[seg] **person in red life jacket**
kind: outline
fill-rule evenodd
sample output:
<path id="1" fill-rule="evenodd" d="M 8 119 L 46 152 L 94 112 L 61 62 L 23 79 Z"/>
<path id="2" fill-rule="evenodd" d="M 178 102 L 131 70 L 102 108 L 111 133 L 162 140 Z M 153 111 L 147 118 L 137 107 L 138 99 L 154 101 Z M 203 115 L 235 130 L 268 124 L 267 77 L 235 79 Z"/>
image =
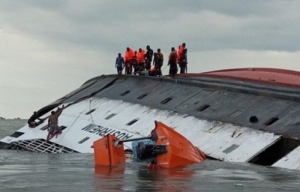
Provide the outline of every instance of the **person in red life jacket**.
<path id="1" fill-rule="evenodd" d="M 178 46 L 177 55 L 177 64 L 179 65 L 180 58 L 183 48 L 182 50 L 182 45 L 180 45 Z"/>
<path id="2" fill-rule="evenodd" d="M 60 108 L 58 107 L 57 111 L 51 111 L 51 114 L 48 119 L 48 130 L 47 141 L 49 141 L 51 136 L 56 133 L 56 138 L 58 134 L 61 134 L 61 129 L 58 125 L 58 119 L 62 112 L 65 107 L 64 106 L 63 104 L 62 108 Z"/>
<path id="3" fill-rule="evenodd" d="M 159 50 L 158 48 L 156 53 L 154 53 L 154 58 L 153 62 L 156 74 L 155 75 L 155 76 L 159 75 L 157 76 L 162 76 L 161 67 L 162 67 L 164 58 L 163 57 L 163 53 L 162 55 L 160 48 Z"/>
<path id="4" fill-rule="evenodd" d="M 180 72 L 181 74 L 183 73 L 187 73 L 187 63 L 188 65 L 187 56 L 187 51 L 186 44 L 184 43 L 182 43 L 181 48 L 182 49 L 180 54 L 179 59 Z"/>
<path id="5" fill-rule="evenodd" d="M 137 63 L 138 67 L 138 74 L 141 74 L 141 71 L 143 71 L 145 67 L 145 51 L 143 49 L 139 48 L 139 50 L 137 54 L 137 61 L 138 65 Z"/>
<path id="6" fill-rule="evenodd" d="M 174 47 L 171 48 L 171 53 L 169 54 L 169 58 L 168 65 L 170 65 L 169 71 L 169 75 L 175 76 L 176 75 L 178 70 L 177 63 L 177 53 Z"/>
<path id="7" fill-rule="evenodd" d="M 125 74 L 131 74 L 132 72 L 132 61 L 134 56 L 134 52 L 131 48 L 127 47 L 125 54 L 125 59 L 124 57 L 125 63 Z"/>
<path id="8" fill-rule="evenodd" d="M 187 48 L 184 47 L 184 48 L 180 56 L 179 63 L 180 70 L 180 74 L 187 73 Z"/>
<path id="9" fill-rule="evenodd" d="M 121 55 L 121 53 L 118 53 L 118 57 L 116 59 L 115 67 L 117 68 L 117 72 L 120 76 L 121 75 L 124 67 L 125 61 L 124 63 L 124 59 Z"/>
<path id="10" fill-rule="evenodd" d="M 146 54 L 145 58 L 146 56 L 145 64 L 145 68 L 148 70 L 152 69 L 151 68 L 152 59 L 153 55 L 153 50 L 151 49 L 149 45 L 148 44 L 146 48 L 147 50 Z"/>
<path id="11" fill-rule="evenodd" d="M 133 70 L 134 70 L 133 74 L 136 75 L 138 72 L 138 66 L 137 55 L 137 51 L 134 51 L 134 55 L 132 61 Z"/>

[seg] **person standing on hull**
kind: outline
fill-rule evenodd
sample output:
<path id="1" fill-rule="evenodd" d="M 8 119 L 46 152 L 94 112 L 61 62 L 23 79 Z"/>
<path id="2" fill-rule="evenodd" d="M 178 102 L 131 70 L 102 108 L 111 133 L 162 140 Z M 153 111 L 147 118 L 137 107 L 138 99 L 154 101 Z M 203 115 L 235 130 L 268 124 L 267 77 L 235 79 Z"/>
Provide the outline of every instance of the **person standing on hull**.
<path id="1" fill-rule="evenodd" d="M 138 66 L 137 55 L 137 51 L 134 51 L 134 55 L 132 61 L 133 71 L 134 69 L 133 73 L 135 76 L 138 72 Z"/>
<path id="2" fill-rule="evenodd" d="M 157 53 L 155 53 L 154 60 L 154 67 L 156 72 L 156 76 L 159 75 L 157 76 L 162 76 L 161 68 L 163 64 L 163 60 L 164 60 L 162 52 L 161 54 L 161 49 L 157 49 Z"/>
<path id="3" fill-rule="evenodd" d="M 169 58 L 168 65 L 170 65 L 169 74 L 170 75 L 174 76 L 176 75 L 178 70 L 177 63 L 177 53 L 174 47 L 171 48 L 171 53 L 169 54 Z"/>
<path id="4" fill-rule="evenodd" d="M 118 53 L 118 58 L 117 56 L 115 66 L 117 69 L 117 73 L 120 75 L 122 75 L 122 73 L 124 66 L 124 62 L 125 64 L 124 59 L 121 55 L 121 53 Z"/>
<path id="5" fill-rule="evenodd" d="M 147 49 L 146 56 L 146 62 L 145 60 L 146 64 L 145 67 L 147 71 L 148 69 L 148 72 L 151 68 L 151 64 L 153 55 L 153 51 L 148 44 L 146 48 Z"/>
<path id="6" fill-rule="evenodd" d="M 139 50 L 137 54 L 137 61 L 138 65 L 137 63 L 138 67 L 138 74 L 141 75 L 141 72 L 144 71 L 145 61 L 145 51 L 143 49 L 139 48 Z"/>
<path id="7" fill-rule="evenodd" d="M 131 48 L 127 47 L 125 54 L 125 74 L 131 74 L 132 72 L 132 61 L 134 56 L 134 52 Z"/>
<path id="8" fill-rule="evenodd" d="M 188 49 L 184 48 L 181 53 L 179 60 L 180 74 L 187 73 L 187 50 Z"/>
<path id="9" fill-rule="evenodd" d="M 65 107 L 64 106 L 63 104 L 62 108 L 60 108 L 58 107 L 57 111 L 51 111 L 51 114 L 48 119 L 48 130 L 47 141 L 51 140 L 50 139 L 50 136 L 56 133 L 57 133 L 56 138 L 58 134 L 61 134 L 61 129 L 58 125 L 58 119 L 62 112 Z"/>

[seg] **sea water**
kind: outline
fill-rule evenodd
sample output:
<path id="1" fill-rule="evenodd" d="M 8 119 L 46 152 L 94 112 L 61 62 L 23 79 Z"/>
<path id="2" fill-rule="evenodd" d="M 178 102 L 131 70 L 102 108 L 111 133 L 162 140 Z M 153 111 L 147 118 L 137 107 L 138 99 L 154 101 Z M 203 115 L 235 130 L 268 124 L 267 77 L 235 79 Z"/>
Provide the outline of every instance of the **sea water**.
<path id="1" fill-rule="evenodd" d="M 232 163 L 208 160 L 201 164 L 194 165 L 183 168 L 169 170 L 149 171 L 145 163 L 128 161 L 125 167 L 111 168 L 107 167 L 95 168 L 94 163 L 93 154 L 44 154 L 20 151 L 0 150 L 0 192 L 69 192 L 116 191 L 157 191 L 161 192 L 170 191 L 215 191 L 230 192 L 241 191 L 245 192 L 252 191 L 261 191 L 265 192 L 270 191 L 300 191 L 300 171 L 268 167 L 259 166 L 246 163 Z M 26 120 L 0 120 L 0 138 L 9 135 L 26 123 Z"/>

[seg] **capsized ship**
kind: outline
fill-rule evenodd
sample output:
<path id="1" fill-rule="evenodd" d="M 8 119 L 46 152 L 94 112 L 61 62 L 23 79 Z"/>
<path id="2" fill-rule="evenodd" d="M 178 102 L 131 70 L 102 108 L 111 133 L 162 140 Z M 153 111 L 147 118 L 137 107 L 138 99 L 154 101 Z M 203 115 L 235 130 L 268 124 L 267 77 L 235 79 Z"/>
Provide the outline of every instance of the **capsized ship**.
<path id="1" fill-rule="evenodd" d="M 190 141 L 210 158 L 223 161 L 236 162 L 247 162 L 262 165 L 295 169 L 300 169 L 300 119 L 299 115 L 300 109 L 300 72 L 280 69 L 262 68 L 242 68 L 221 70 L 201 73 L 179 75 L 174 78 L 165 76 L 160 78 L 147 76 L 104 75 L 90 79 L 77 89 L 45 107 L 41 108 L 38 113 L 42 119 L 48 117 L 51 111 L 62 105 L 67 105 L 59 119 L 59 124 L 63 127 L 62 134 L 47 141 L 47 120 L 34 128 L 29 128 L 27 124 L 11 135 L 1 139 L 1 148 L 12 149 L 18 149 L 49 153 L 93 153 L 93 142 L 108 134 L 113 135 L 121 140 L 139 137 L 146 137 L 153 128 L 155 121 L 160 121 L 171 127 Z M 131 143 L 125 143 L 125 149 L 131 149 Z"/>

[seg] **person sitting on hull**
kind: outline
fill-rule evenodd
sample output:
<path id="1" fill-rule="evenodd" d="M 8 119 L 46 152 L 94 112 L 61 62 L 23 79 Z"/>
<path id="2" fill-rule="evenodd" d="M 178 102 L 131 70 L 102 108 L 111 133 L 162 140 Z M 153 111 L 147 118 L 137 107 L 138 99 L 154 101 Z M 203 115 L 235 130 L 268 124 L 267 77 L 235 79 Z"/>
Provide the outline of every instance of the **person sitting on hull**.
<path id="1" fill-rule="evenodd" d="M 62 108 L 60 108 L 58 107 L 57 111 L 51 111 L 51 114 L 48 119 L 48 130 L 47 141 L 49 141 L 51 136 L 56 133 L 57 133 L 56 137 L 59 136 L 57 135 L 62 133 L 61 129 L 58 125 L 58 119 L 62 112 L 65 107 L 64 106 L 63 104 Z"/>
<path id="2" fill-rule="evenodd" d="M 45 119 L 43 119 L 39 117 L 37 112 L 35 110 L 33 114 L 28 120 L 28 122 L 27 122 L 30 128 L 33 128 L 39 125 L 44 122 Z M 36 119 L 40 121 L 39 122 L 35 122 Z"/>

